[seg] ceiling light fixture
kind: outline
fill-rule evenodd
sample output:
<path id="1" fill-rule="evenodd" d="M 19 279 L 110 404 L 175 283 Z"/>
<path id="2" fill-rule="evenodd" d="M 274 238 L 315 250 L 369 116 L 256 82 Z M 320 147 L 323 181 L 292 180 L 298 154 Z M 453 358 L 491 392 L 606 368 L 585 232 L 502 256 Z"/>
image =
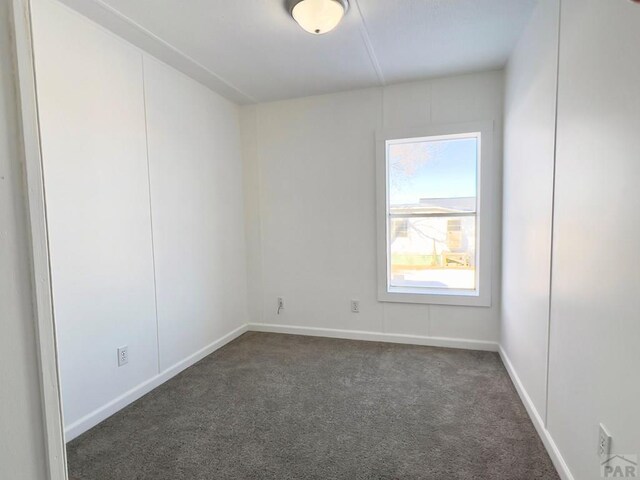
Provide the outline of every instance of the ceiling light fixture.
<path id="1" fill-rule="evenodd" d="M 290 13 L 297 23 L 306 31 L 313 34 L 318 35 L 326 33 L 334 29 L 340 22 L 346 13 L 349 7 L 348 0 L 288 0 L 287 4 Z"/>

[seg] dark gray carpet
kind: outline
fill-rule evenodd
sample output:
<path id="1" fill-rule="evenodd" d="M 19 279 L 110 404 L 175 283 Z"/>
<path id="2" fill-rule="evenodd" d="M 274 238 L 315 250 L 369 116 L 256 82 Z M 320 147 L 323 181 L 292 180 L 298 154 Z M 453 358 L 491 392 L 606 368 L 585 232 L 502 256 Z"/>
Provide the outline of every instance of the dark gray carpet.
<path id="1" fill-rule="evenodd" d="M 319 479 L 507 479 L 512 480 L 559 479 L 497 354 L 459 350 L 249 332 L 68 444 L 69 473 L 72 480 L 135 479 L 171 480 L 188 479 Z"/>

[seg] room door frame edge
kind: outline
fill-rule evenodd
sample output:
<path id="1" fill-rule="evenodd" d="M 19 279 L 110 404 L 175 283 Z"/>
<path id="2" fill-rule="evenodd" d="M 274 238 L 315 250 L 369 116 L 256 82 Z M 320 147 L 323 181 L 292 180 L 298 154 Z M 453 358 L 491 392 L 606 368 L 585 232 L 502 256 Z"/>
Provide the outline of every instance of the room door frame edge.
<path id="1" fill-rule="evenodd" d="M 27 224 L 31 253 L 31 280 L 33 293 L 32 298 L 37 348 L 45 450 L 45 467 L 48 480 L 68 480 L 64 428 L 52 291 L 45 194 L 34 58 L 31 9 L 31 0 L 11 0 L 10 5 L 13 23 L 15 64 L 19 121 L 21 132 L 21 159 L 24 163 L 28 220 Z"/>

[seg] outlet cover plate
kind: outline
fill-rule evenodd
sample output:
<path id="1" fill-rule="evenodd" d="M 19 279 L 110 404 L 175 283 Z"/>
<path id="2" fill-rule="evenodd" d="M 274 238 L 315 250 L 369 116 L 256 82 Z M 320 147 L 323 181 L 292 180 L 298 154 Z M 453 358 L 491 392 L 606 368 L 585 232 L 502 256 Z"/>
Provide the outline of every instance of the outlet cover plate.
<path id="1" fill-rule="evenodd" d="M 611 445 L 612 437 L 608 432 L 603 424 L 599 424 L 599 429 L 598 453 L 600 457 L 605 457 L 610 455 L 611 451 Z"/>
<path id="2" fill-rule="evenodd" d="M 351 300 L 351 312 L 354 313 L 360 313 L 360 301 L 358 300 Z"/>
<path id="3" fill-rule="evenodd" d="M 124 346 L 117 349 L 118 357 L 118 366 L 120 367 L 128 363 L 128 346 Z"/>

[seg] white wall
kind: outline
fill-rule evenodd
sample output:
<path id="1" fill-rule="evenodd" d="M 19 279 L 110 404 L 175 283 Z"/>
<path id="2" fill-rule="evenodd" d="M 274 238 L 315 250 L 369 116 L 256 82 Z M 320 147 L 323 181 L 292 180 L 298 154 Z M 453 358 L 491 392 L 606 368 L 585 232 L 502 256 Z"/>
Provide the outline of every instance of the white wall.
<path id="1" fill-rule="evenodd" d="M 139 53 L 53 1 L 35 1 L 33 12 L 35 55 L 51 260 L 53 294 L 66 425 L 71 424 L 157 373 L 157 353 L 154 281 L 145 130 L 145 117 L 142 79 L 142 61 Z M 118 368 L 116 349 L 127 344 L 131 361 L 126 368 Z"/>
<path id="2" fill-rule="evenodd" d="M 16 101 L 16 79 L 14 75 L 14 47 L 10 35 L 12 30 L 11 23 L 10 0 L 0 0 L 0 350 L 3 356 L 0 367 L 0 479 L 39 480 L 45 478 L 45 449 L 39 374 L 38 370 L 34 314 L 32 306 L 32 284 L 30 242 L 27 226 L 26 193 L 22 155 L 19 143 L 20 132 Z"/>
<path id="3" fill-rule="evenodd" d="M 640 325 L 638 321 L 640 278 L 639 224 L 637 182 L 640 177 L 640 64 L 636 48 L 640 43 L 640 6 L 630 2 L 603 2 L 599 0 L 561 0 L 557 124 L 553 114 L 557 0 L 544 0 L 507 68 L 504 243 L 504 274 L 502 344 L 519 387 L 564 478 L 591 480 L 601 478 L 600 458 L 597 454 L 598 425 L 601 421 L 613 436 L 612 453 L 640 456 L 640 423 L 638 371 L 640 367 Z M 549 270 L 549 221 L 553 197 L 553 227 L 552 262 Z M 556 128 L 555 186 L 552 191 L 553 132 Z M 542 265 L 520 259 L 522 255 L 544 258 Z M 544 378 L 548 356 L 548 389 Z M 541 210 L 532 210 L 535 199 Z M 544 313 L 550 301 L 550 313 Z"/>
<path id="4" fill-rule="evenodd" d="M 376 300 L 375 130 L 384 127 L 419 126 L 431 123 L 451 123 L 481 120 L 495 120 L 497 165 L 501 165 L 503 88 L 503 72 L 489 72 L 449 78 L 270 103 L 243 108 L 243 140 L 247 178 L 247 234 L 250 247 L 260 252 L 260 258 L 253 258 L 249 266 L 250 290 L 259 294 L 251 307 L 253 323 L 324 329 L 322 333 L 341 330 L 474 340 L 479 347 L 493 345 L 499 334 L 499 260 L 495 262 L 493 273 L 493 303 L 491 308 L 454 307 L 381 303 Z M 349 301 L 353 298 L 361 301 L 361 314 L 351 314 Z M 285 311 L 276 315 L 276 300 L 280 295 L 285 299 Z M 500 212 L 492 226 L 495 238 L 500 238 Z M 494 247 L 494 258 L 500 259 L 498 241 Z M 499 168 L 493 181 L 499 186 L 501 173 Z M 500 205 L 500 190 L 495 190 L 496 205 Z"/>
<path id="5" fill-rule="evenodd" d="M 235 105 L 164 64 L 145 56 L 144 69 L 148 132 L 155 260 L 158 301 L 158 327 L 161 371 L 165 370 L 247 322 L 246 269 L 243 212 L 242 165 L 240 146 L 238 109 Z"/>
<path id="6" fill-rule="evenodd" d="M 34 0 L 34 38 L 55 312 L 67 439 L 71 439 L 232 338 L 246 322 L 246 274 L 238 107 L 154 59 L 54 0 Z M 117 347 L 129 346 L 129 364 L 117 366 Z"/>
<path id="7" fill-rule="evenodd" d="M 503 248 L 501 346 L 525 385 L 538 414 L 543 420 L 546 414 L 547 349 L 548 341 L 551 256 L 551 239 L 555 136 L 556 93 L 559 14 L 559 0 L 541 0 L 511 57 L 506 70 L 504 179 L 503 190 Z"/>
<path id="8" fill-rule="evenodd" d="M 577 480 L 599 479 L 599 458 L 596 454 L 599 422 L 604 422 L 612 435 L 614 453 L 640 455 L 640 383 L 637 378 L 640 367 L 640 223 L 638 182 L 640 176 L 640 6 L 629 1 L 605 2 L 598 0 L 562 0 L 555 213 L 552 291 L 548 428 Z"/>

